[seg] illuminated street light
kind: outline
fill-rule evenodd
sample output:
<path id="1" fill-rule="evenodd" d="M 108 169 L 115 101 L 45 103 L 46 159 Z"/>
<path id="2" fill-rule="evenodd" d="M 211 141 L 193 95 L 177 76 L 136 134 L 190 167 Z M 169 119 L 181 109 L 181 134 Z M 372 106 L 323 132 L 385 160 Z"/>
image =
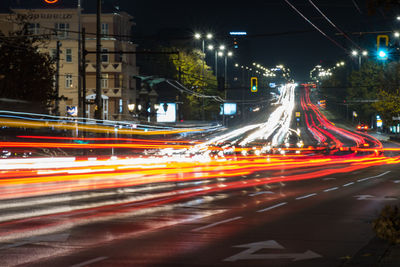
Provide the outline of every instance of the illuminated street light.
<path id="1" fill-rule="evenodd" d="M 368 54 L 368 51 L 364 50 L 363 52 L 362 50 L 362 55 L 365 56 L 369 55 Z"/>
<path id="2" fill-rule="evenodd" d="M 394 37 L 399 38 L 400 37 L 400 33 L 398 32 L 394 32 Z"/>
<path id="3" fill-rule="evenodd" d="M 358 55 L 358 51 L 354 50 L 351 52 L 353 56 L 357 56 Z"/>

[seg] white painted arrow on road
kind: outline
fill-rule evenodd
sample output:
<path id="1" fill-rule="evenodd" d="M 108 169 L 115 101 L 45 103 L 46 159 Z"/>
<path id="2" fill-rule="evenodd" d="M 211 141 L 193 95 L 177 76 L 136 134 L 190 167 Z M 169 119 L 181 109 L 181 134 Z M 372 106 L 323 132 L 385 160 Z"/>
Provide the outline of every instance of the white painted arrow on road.
<path id="1" fill-rule="evenodd" d="M 284 253 L 254 254 L 258 251 L 264 249 L 283 249 L 285 248 L 274 240 L 269 240 L 267 241 L 259 242 L 240 245 L 233 247 L 248 248 L 248 249 L 241 252 L 223 260 L 233 262 L 239 260 L 251 260 L 274 259 L 292 259 L 292 261 L 296 261 L 317 258 L 323 257 L 322 256 L 310 250 L 303 253 Z"/>

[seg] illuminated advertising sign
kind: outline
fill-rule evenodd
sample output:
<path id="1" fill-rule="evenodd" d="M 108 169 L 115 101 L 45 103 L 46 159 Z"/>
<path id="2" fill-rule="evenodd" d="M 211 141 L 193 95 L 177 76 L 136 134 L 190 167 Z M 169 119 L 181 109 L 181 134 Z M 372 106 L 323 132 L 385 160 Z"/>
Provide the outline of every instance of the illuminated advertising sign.
<path id="1" fill-rule="evenodd" d="M 176 104 L 174 103 L 161 103 L 159 104 L 159 108 L 157 111 L 157 122 L 175 122 L 176 120 Z"/>
<path id="2" fill-rule="evenodd" d="M 220 115 L 226 114 L 224 115 L 235 115 L 237 111 L 237 104 L 235 103 L 223 103 L 225 104 L 221 105 L 221 108 Z"/>

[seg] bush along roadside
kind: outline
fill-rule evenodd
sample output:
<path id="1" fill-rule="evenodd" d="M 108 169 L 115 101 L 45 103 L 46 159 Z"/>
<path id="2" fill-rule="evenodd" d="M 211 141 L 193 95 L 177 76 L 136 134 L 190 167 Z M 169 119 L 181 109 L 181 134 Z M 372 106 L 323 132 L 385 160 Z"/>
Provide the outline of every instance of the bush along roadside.
<path id="1" fill-rule="evenodd" d="M 400 244 L 400 209 L 398 206 L 394 206 L 386 205 L 381 211 L 379 216 L 373 223 L 373 228 L 377 236 L 382 239 L 388 241 L 391 245 Z"/>

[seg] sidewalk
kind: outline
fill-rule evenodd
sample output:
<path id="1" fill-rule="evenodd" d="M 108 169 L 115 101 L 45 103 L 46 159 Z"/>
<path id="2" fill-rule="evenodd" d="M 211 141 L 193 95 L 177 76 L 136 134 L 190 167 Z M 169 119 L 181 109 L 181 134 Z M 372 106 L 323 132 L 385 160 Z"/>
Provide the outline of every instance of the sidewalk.
<path id="1" fill-rule="evenodd" d="M 396 267 L 400 266 L 400 245 L 391 245 L 387 242 L 377 237 L 373 237 L 369 242 L 369 243 L 362 248 L 350 259 L 343 264 L 343 266 L 348 267 L 362 267 L 366 266 L 381 267 Z"/>

